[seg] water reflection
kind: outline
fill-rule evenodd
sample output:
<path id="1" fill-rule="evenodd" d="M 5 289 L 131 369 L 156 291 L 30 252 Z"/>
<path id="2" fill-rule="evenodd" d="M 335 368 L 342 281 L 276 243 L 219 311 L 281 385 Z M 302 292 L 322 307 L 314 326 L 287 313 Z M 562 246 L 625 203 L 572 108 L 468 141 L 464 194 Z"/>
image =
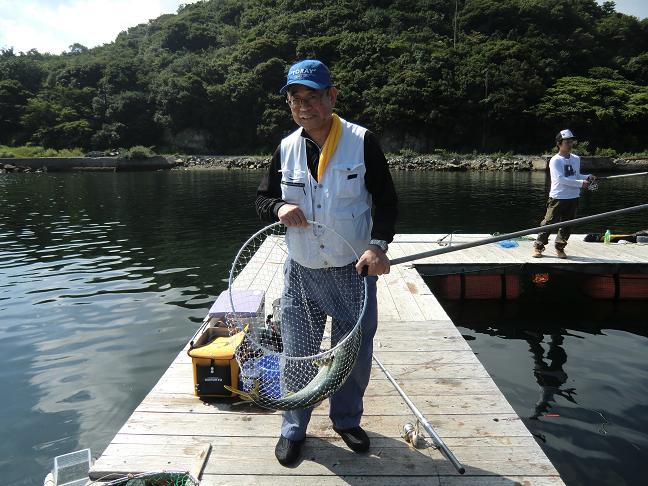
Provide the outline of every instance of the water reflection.
<path id="1" fill-rule="evenodd" d="M 87 446 L 100 453 L 197 327 L 213 298 L 225 288 L 231 262 L 242 242 L 262 225 L 254 213 L 253 202 L 261 172 L 212 171 L 208 172 L 33 174 L 5 174 L 0 177 L 0 354 L 0 384 L 5 392 L 0 417 L 0 474 L 3 484 L 26 485 L 41 484 L 54 456 Z M 506 232 L 536 225 L 543 213 L 548 181 L 543 174 L 519 173 L 444 173 L 396 172 L 394 177 L 401 203 L 400 233 Z M 648 178 L 630 178 L 621 192 L 602 186 L 594 198 L 590 193 L 582 197 L 582 215 L 638 204 L 648 190 Z M 618 232 L 644 226 L 642 215 L 635 214 L 616 221 Z M 628 411 L 628 416 L 648 416 L 641 407 L 648 392 L 638 386 L 639 396 L 627 397 L 639 410 Z M 627 374 L 627 364 L 616 360 L 608 366 L 620 375 Z M 537 390 L 519 387 L 521 398 L 537 395 Z M 562 387 L 573 385 L 573 372 L 566 369 L 569 379 Z M 598 226 L 583 227 L 583 232 L 601 231 Z M 622 423 L 625 411 L 611 422 Z M 562 368 L 575 363 L 569 351 L 570 359 Z M 606 335 L 608 348 L 615 341 Z M 559 402 L 564 398 L 554 393 L 553 399 Z"/>
<path id="2" fill-rule="evenodd" d="M 559 311 L 553 302 L 543 304 L 523 299 L 513 302 L 445 301 L 444 307 L 463 334 L 469 338 L 468 342 L 530 431 L 537 439 L 568 485 L 641 485 L 648 470 L 645 452 L 648 448 L 648 406 L 645 401 L 648 391 L 648 376 L 644 370 L 645 354 L 648 345 L 645 310 L 646 302 L 574 302 L 563 292 L 565 299 Z"/>
<path id="3" fill-rule="evenodd" d="M 3 355 L 0 378 L 3 390 L 10 391 L 3 399 L 0 427 L 6 440 L 0 442 L 0 476 L 3 484 L 28 485 L 41 484 L 54 456 L 89 446 L 99 454 L 185 343 L 216 294 L 226 287 L 221 278 L 227 275 L 233 252 L 245 234 L 260 226 L 250 205 L 245 207 L 243 200 L 253 200 L 254 186 L 241 174 L 206 180 L 188 175 L 146 174 L 113 176 L 105 174 L 67 174 L 46 176 L 32 175 L 6 178 L 0 192 L 0 351 Z M 219 212 L 230 203 L 241 205 L 235 213 Z M 236 216 L 242 218 L 233 229 L 231 222 Z"/>
<path id="4" fill-rule="evenodd" d="M 534 366 L 533 374 L 541 390 L 541 396 L 536 405 L 531 419 L 537 419 L 547 413 L 555 401 L 556 394 L 575 404 L 576 402 L 574 398 L 575 388 L 563 388 L 568 376 L 563 367 L 567 360 L 567 355 L 562 345 L 565 337 L 561 334 L 549 334 L 548 350 L 545 358 L 545 350 L 542 345 L 545 336 L 541 334 L 528 332 L 526 340 L 529 345 L 529 349 L 533 356 Z"/>

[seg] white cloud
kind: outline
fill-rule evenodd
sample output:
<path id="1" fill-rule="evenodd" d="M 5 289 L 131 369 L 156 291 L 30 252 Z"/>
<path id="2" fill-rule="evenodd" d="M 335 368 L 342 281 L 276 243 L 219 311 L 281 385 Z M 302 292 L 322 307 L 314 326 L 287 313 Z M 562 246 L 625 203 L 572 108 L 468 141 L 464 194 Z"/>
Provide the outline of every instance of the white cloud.
<path id="1" fill-rule="evenodd" d="M 632 15 L 640 19 L 648 17 L 648 2 L 645 0 L 614 0 L 616 7 L 616 11 L 629 15 Z M 597 3 L 602 4 L 607 0 L 597 0 Z"/>
<path id="2" fill-rule="evenodd" d="M 35 47 L 39 52 L 49 52 L 57 54 L 68 49 L 70 44 L 79 43 L 88 47 L 92 47 L 113 41 L 120 32 L 138 24 L 144 23 L 165 13 L 174 13 L 180 4 L 194 3 L 198 0 L 69 0 L 65 1 L 23 0 L 18 1 L 0 0 L 0 47 L 13 47 L 15 51 L 27 51 Z"/>

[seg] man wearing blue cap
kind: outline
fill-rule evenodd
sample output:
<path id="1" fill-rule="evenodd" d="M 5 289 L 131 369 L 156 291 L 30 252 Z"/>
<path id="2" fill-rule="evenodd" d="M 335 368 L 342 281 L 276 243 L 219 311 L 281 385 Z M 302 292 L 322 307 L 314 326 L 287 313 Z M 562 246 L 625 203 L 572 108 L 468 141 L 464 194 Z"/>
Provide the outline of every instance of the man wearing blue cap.
<path id="1" fill-rule="evenodd" d="M 320 60 L 302 60 L 289 68 L 286 84 L 280 91 L 286 98 L 293 119 L 299 128 L 282 140 L 257 191 L 256 211 L 266 221 L 280 221 L 288 227 L 289 256 L 285 268 L 285 297 L 291 282 L 290 274 L 304 267 L 317 271 L 344 268 L 359 272 L 367 268 L 367 302 L 362 323 L 362 342 L 354 369 L 342 387 L 330 397 L 330 416 L 334 429 L 354 452 L 366 452 L 370 445 L 369 437 L 360 426 L 363 410 L 363 396 L 369 381 L 374 339 L 377 323 L 376 280 L 378 275 L 389 273 L 389 260 L 386 255 L 387 246 L 393 239 L 397 214 L 397 197 L 385 157 L 376 137 L 365 128 L 342 119 L 333 113 L 338 92 L 331 80 L 329 69 Z M 312 410 L 308 408 L 284 412 L 280 438 L 275 449 L 276 458 L 284 467 L 298 462 Z M 309 232 L 291 232 L 291 228 L 308 227 L 307 220 L 317 221 L 333 229 L 347 240 L 354 249 L 338 248 L 333 251 L 312 251 L 313 245 L 308 236 Z M 284 351 L 290 353 L 290 339 L 286 339 L 290 323 L 284 319 L 281 330 L 284 337 Z M 322 311 L 308 308 L 297 311 L 305 314 Z M 339 241 L 326 241 L 320 246 L 340 245 Z M 356 254 L 361 256 L 356 263 Z"/>
<path id="2" fill-rule="evenodd" d="M 580 173 L 580 157 L 572 153 L 572 149 L 575 142 L 575 135 L 568 129 L 564 129 L 557 134 L 555 140 L 559 152 L 551 158 L 549 165 L 551 180 L 551 186 L 546 207 L 546 215 L 539 225 L 543 226 L 568 220 L 575 219 L 580 195 L 581 188 L 587 188 L 596 176 Z M 555 240 L 555 250 L 557 258 L 566 259 L 567 255 L 564 250 L 571 232 L 571 227 L 560 227 Z M 540 232 L 534 244 L 534 251 L 532 255 L 535 258 L 541 258 L 545 247 L 548 243 L 550 232 Z"/>

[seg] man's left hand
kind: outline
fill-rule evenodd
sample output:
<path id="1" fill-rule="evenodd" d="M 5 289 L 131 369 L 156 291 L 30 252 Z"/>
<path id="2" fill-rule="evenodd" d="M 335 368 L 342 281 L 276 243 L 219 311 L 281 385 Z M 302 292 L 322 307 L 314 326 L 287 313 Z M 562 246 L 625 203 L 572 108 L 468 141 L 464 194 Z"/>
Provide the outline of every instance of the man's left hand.
<path id="1" fill-rule="evenodd" d="M 364 266 L 368 267 L 367 275 L 372 276 L 376 276 L 390 273 L 390 262 L 383 250 L 376 246 L 372 245 L 362 254 L 355 267 L 360 275 L 362 272 Z"/>

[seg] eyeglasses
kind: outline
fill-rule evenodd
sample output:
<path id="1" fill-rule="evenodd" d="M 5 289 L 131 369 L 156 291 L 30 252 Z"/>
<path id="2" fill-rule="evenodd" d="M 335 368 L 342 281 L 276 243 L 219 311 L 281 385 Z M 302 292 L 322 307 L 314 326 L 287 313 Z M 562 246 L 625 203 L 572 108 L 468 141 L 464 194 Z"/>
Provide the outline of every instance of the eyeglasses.
<path id="1" fill-rule="evenodd" d="M 323 96 L 328 90 L 328 87 L 327 89 L 317 93 L 310 94 L 304 98 L 294 97 L 288 98 L 286 101 L 291 108 L 310 107 L 320 102 Z"/>

